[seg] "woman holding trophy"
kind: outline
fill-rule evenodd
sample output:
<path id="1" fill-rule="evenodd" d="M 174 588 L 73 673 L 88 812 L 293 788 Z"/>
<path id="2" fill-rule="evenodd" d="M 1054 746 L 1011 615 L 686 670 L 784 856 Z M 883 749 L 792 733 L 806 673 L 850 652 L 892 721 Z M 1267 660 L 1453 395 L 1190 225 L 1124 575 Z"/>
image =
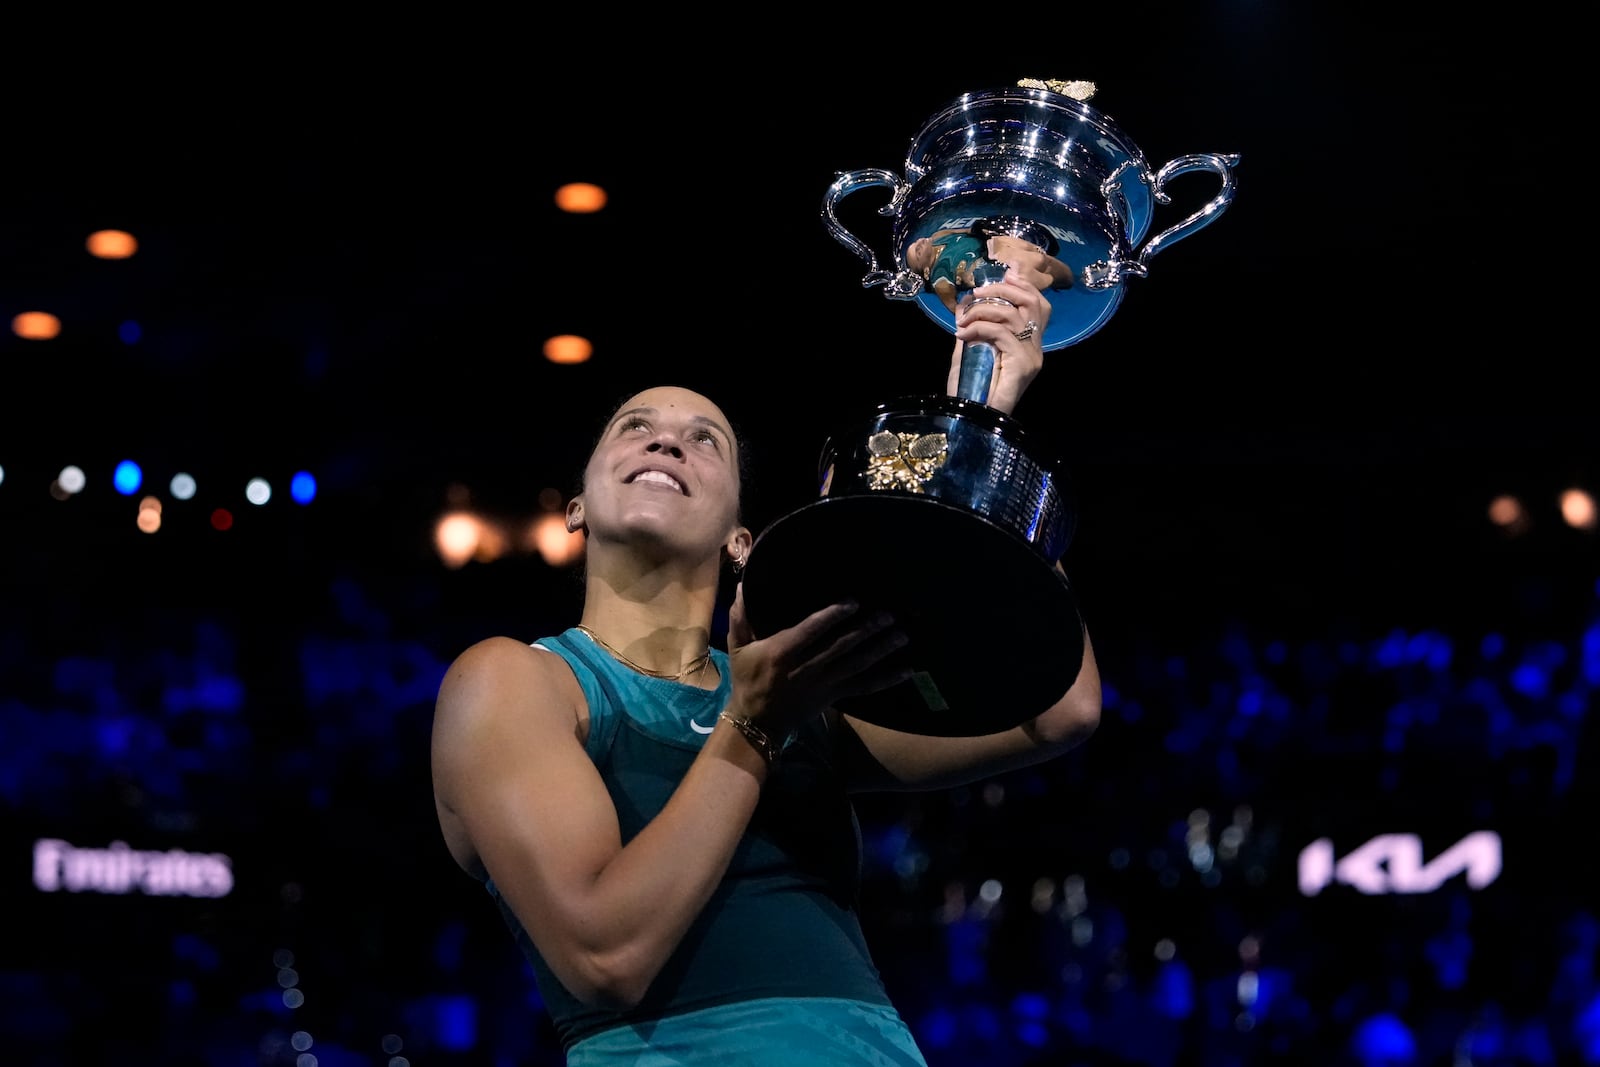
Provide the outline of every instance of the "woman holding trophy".
<path id="1" fill-rule="evenodd" d="M 1048 760 L 1080 744 L 1099 723 L 1101 682 L 1086 638 L 1074 682 L 1049 708 L 1019 725 L 976 736 L 927 736 L 878 726 L 835 710 L 838 700 L 868 698 L 906 679 L 891 657 L 907 638 L 893 617 L 849 602 L 827 605 L 787 628 L 757 638 L 746 619 L 742 585 L 735 589 L 725 651 L 710 644 L 721 581 L 738 574 L 754 542 L 740 515 L 742 447 L 729 418 L 712 400 L 688 389 L 658 385 L 631 396 L 607 421 L 567 510 L 567 528 L 585 535 L 584 606 L 574 626 L 531 643 L 500 635 L 480 640 L 453 661 L 438 692 L 432 747 L 435 802 L 441 831 L 458 866 L 483 883 L 533 971 L 571 1066 L 730 1063 L 763 1065 L 926 1064 L 873 962 L 855 906 L 860 860 L 853 793 L 942 789 Z M 1052 308 L 1034 282 L 1044 263 L 1014 263 L 1001 280 L 972 289 L 958 312 L 950 381 L 967 343 L 986 342 L 998 353 L 988 403 L 1010 413 L 1043 364 L 1042 334 Z"/>

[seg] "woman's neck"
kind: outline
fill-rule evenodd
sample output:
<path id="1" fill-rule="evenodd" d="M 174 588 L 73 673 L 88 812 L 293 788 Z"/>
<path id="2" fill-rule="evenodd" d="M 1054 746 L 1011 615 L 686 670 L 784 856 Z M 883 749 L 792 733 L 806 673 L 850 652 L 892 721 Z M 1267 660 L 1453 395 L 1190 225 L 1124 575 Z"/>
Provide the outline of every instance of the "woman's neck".
<path id="1" fill-rule="evenodd" d="M 658 573 L 635 575 L 620 583 L 590 574 L 585 584 L 585 600 L 580 622 L 604 645 L 628 664 L 647 673 L 670 677 L 703 661 L 709 642 L 718 589 L 715 583 L 702 579 L 691 582 Z"/>

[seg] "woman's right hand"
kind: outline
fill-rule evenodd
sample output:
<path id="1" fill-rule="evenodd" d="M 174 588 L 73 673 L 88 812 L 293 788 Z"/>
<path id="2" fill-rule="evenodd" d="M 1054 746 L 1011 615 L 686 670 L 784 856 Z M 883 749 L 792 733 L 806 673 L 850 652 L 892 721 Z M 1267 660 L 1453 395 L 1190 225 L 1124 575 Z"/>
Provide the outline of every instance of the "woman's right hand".
<path id="1" fill-rule="evenodd" d="M 885 661 L 907 638 L 886 613 L 875 612 L 863 618 L 855 604 L 839 603 L 823 607 L 786 629 L 757 640 L 748 623 L 740 583 L 730 613 L 728 641 L 733 693 L 727 713 L 750 720 L 773 737 L 785 737 L 813 715 L 843 699 L 880 691 L 909 678 L 909 669 Z"/>

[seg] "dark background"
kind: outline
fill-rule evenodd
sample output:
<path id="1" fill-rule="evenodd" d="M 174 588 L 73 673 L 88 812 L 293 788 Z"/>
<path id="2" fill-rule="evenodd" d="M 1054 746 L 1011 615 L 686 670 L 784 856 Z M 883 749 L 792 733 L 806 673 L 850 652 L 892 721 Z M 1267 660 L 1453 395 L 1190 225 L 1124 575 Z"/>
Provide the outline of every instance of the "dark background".
<path id="1" fill-rule="evenodd" d="M 437 842 L 425 762 L 428 715 L 444 662 L 481 635 L 540 636 L 576 617 L 577 577 L 526 555 L 449 571 L 431 551 L 431 524 L 459 485 L 488 513 L 530 514 L 542 488 L 569 489 L 604 414 L 628 391 L 666 381 L 704 388 L 754 441 L 753 529 L 812 499 L 821 442 L 843 414 L 942 384 L 950 339 L 917 310 L 858 284 L 866 265 L 824 232 L 821 195 L 840 170 L 898 168 L 921 121 L 958 94 L 1033 77 L 1095 80 L 1095 99 L 1156 165 L 1186 153 L 1239 153 L 1235 202 L 1215 224 L 1161 251 L 1101 332 L 1054 354 L 1016 413 L 1043 450 L 1064 456 L 1082 510 L 1066 559 L 1108 683 L 1106 726 L 1087 746 L 1042 772 L 947 796 L 866 800 L 869 929 L 899 999 L 940 1062 L 1332 1062 L 1355 1055 L 1363 1021 L 1399 1018 L 1430 1064 L 1486 1019 L 1548 1019 L 1549 1053 L 1502 1039 L 1499 1063 L 1577 1057 L 1576 998 L 1550 976 L 1595 963 L 1570 926 L 1596 910 L 1561 856 L 1590 833 L 1592 728 L 1596 536 L 1561 524 L 1554 495 L 1598 476 L 1582 298 L 1581 126 L 1563 86 L 1577 29 L 1536 9 L 1495 12 L 1209 3 L 1173 9 L 1018 9 L 849 28 L 686 12 L 632 23 L 633 45 L 573 23 L 392 25 L 355 45 L 307 33 L 282 48 L 14 66 L 13 149 L 0 180 L 0 314 L 52 310 L 65 328 L 51 343 L 0 337 L 5 893 L 18 930 L 4 962 L 7 1026 L 30 1062 L 294 1062 L 291 1032 L 313 1032 L 321 1064 L 386 1062 L 385 1033 L 414 1064 L 544 1062 L 550 1051 L 504 931 Z M 1367 899 L 1339 886 L 1309 900 L 1294 889 L 1294 855 L 1324 833 L 1344 852 L 1378 833 L 1423 833 L 1429 857 L 1479 828 L 1506 841 L 1506 873 L 1485 891 Z M 39 893 L 28 878 L 34 840 L 227 852 L 237 888 L 216 902 Z M 986 974 L 952 964 L 965 924 L 939 920 L 949 890 L 1077 874 L 1106 907 L 1096 940 L 1062 949 L 1063 929 L 987 921 Z M 1219 1008 L 1162 1029 L 1152 944 L 1174 936 L 1203 1006 L 1236 999 L 1240 940 L 1251 930 L 1293 951 L 1265 958 L 1300 1000 L 1268 1041 Z M 1223 827 L 1243 805 L 1259 820 L 1222 896 L 1190 870 L 1169 886 L 1151 858 L 1197 808 Z M 156 492 L 172 470 L 194 471 L 202 494 L 148 538 L 106 486 L 116 459 L 139 456 Z M 1021 1034 L 1015 990 L 1055 990 L 1071 966 L 1105 996 L 1140 988 L 1145 998 L 1063 1012 L 1045 1045 L 983 1033 Z M 1441 994 L 1428 941 L 1467 908 L 1478 949 L 1471 982 Z M 315 503 L 246 509 L 236 486 L 306 468 L 319 476 Z M 603 183 L 610 205 L 598 216 L 561 216 L 550 194 L 569 179 Z M 1176 182 L 1151 231 L 1173 224 L 1214 190 L 1200 175 Z M 1503 491 L 1525 499 L 1532 525 L 1514 538 L 1486 521 L 1487 501 Z M 140 237 L 133 260 L 91 260 L 82 239 L 103 226 Z M 594 360 L 562 368 L 539 353 L 557 331 L 591 337 Z M 278 952 L 291 952 L 308 1000 L 297 1016 L 281 1005 Z M 57 503 L 43 490 L 69 461 L 90 474 L 84 495 Z M 225 501 L 239 521 L 221 536 L 201 517 Z M 971 620 L 994 640 L 1027 619 Z M 921 847 L 922 875 L 894 873 Z"/>

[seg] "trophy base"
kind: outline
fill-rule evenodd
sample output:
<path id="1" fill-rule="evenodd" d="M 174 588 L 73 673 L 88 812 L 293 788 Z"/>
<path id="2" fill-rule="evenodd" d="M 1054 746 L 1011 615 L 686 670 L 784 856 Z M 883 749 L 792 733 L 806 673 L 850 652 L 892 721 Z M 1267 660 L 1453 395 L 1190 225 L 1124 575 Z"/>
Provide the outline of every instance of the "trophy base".
<path id="1" fill-rule="evenodd" d="M 913 493 L 882 492 L 819 499 L 771 523 L 755 542 L 742 577 L 746 617 L 757 637 L 767 636 L 834 602 L 855 598 L 865 611 L 887 610 L 910 640 L 888 659 L 915 672 L 912 678 L 881 692 L 839 701 L 840 712 L 887 728 L 932 736 L 977 736 L 1016 727 L 1046 710 L 1070 688 L 1082 665 L 1084 634 L 1076 600 L 1062 572 L 1015 533 L 961 507 Z"/>

